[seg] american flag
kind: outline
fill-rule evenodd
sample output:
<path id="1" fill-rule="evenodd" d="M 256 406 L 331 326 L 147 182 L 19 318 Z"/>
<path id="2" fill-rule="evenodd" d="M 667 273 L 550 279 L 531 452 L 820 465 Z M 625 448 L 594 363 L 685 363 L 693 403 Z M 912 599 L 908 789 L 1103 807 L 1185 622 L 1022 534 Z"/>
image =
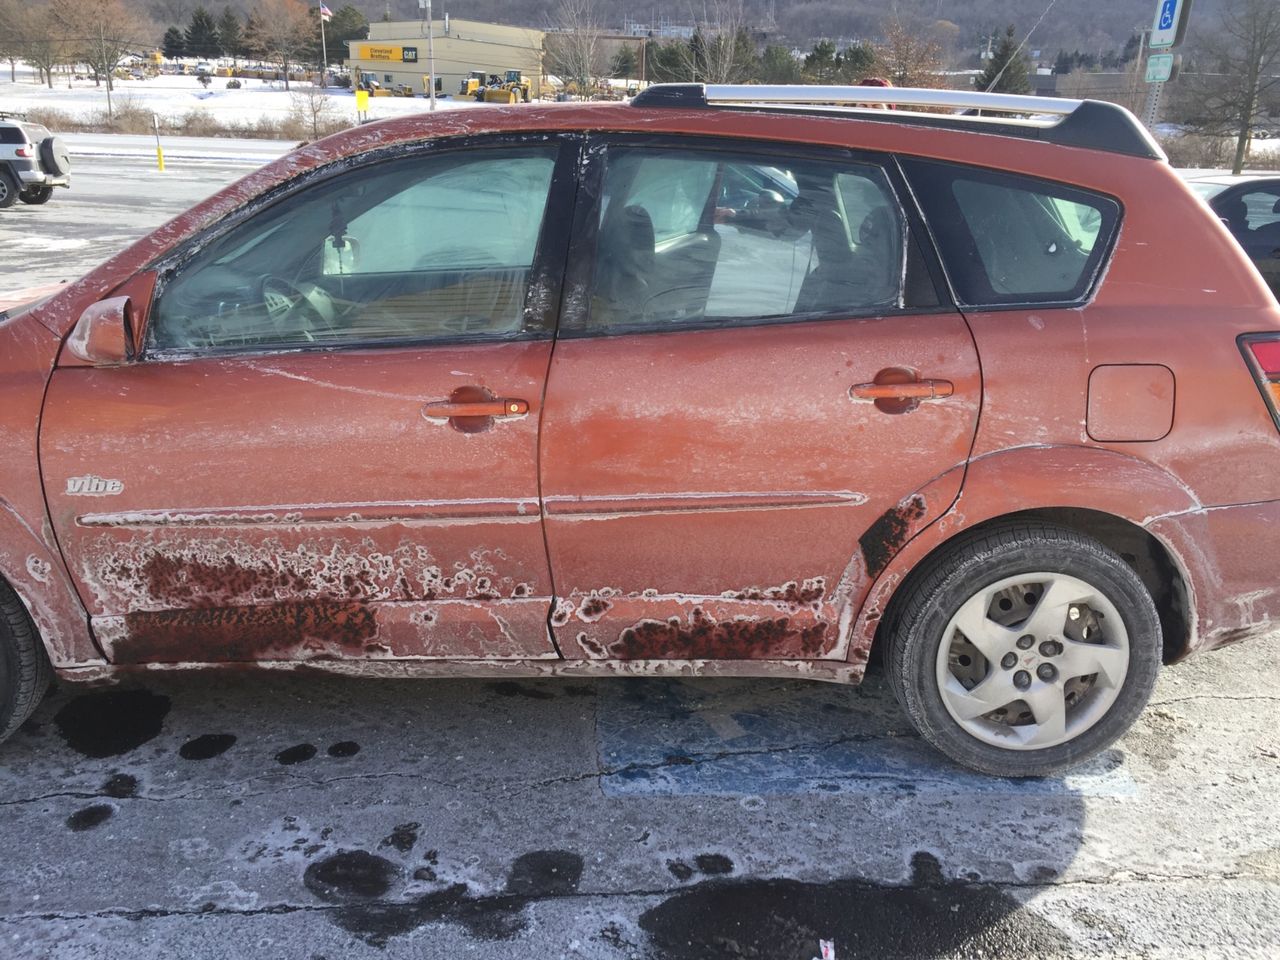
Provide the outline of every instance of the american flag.
<path id="1" fill-rule="evenodd" d="M 325 22 L 330 21 L 333 15 L 330 9 L 326 5 L 322 4 L 319 6 L 320 18 Z"/>

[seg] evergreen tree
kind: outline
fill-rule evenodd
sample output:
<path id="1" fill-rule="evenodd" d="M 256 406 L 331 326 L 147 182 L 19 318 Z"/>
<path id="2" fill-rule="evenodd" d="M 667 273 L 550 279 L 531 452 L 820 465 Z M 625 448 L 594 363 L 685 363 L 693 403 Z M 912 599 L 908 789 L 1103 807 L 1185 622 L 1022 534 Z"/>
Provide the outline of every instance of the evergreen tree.
<path id="1" fill-rule="evenodd" d="M 977 90 L 1014 94 L 1028 94 L 1032 89 L 1029 74 L 1027 58 L 1018 49 L 1014 25 L 1009 25 L 976 85 Z"/>
<path id="2" fill-rule="evenodd" d="M 1055 74 L 1064 75 L 1069 74 L 1072 70 L 1074 66 L 1074 61 L 1071 55 L 1066 50 L 1061 50 L 1058 54 L 1053 69 Z"/>
<path id="3" fill-rule="evenodd" d="M 845 83 L 855 83 L 876 73 L 877 58 L 875 51 L 869 44 L 861 43 L 850 44 L 837 59 L 837 66 L 840 80 Z"/>
<path id="4" fill-rule="evenodd" d="M 176 59 L 185 55 L 185 40 L 182 29 L 172 25 L 164 34 L 162 42 L 162 51 L 165 58 Z"/>
<path id="5" fill-rule="evenodd" d="M 624 43 L 612 59 L 610 66 L 610 77 L 628 79 L 633 77 L 638 73 L 639 67 L 638 58 L 633 48 Z"/>
<path id="6" fill-rule="evenodd" d="M 346 42 L 353 40 L 364 40 L 367 36 L 369 21 L 356 7 L 346 4 L 335 12 L 332 18 L 325 26 L 326 34 L 331 54 L 336 61 L 346 57 Z M 335 49 L 339 52 L 336 56 L 332 53 Z"/>
<path id="7" fill-rule="evenodd" d="M 264 59 L 266 52 L 265 26 L 261 16 L 257 11 L 253 11 L 248 14 L 242 33 L 241 46 L 246 58 Z"/>
<path id="8" fill-rule="evenodd" d="M 244 55 L 241 21 L 236 13 L 229 7 L 225 7 L 217 22 L 217 30 L 221 48 L 223 55 L 237 59 Z"/>
<path id="9" fill-rule="evenodd" d="M 221 49 L 216 24 L 213 17 L 203 6 L 195 8 L 184 37 L 187 56 L 202 58 L 218 57 Z"/>
<path id="10" fill-rule="evenodd" d="M 647 78 L 654 82 L 687 82 L 692 79 L 688 66 L 685 45 L 679 41 L 672 41 L 667 43 L 649 42 L 646 49 Z"/>
<path id="11" fill-rule="evenodd" d="M 815 44 L 810 54 L 806 55 L 804 62 L 804 72 L 806 79 L 810 82 L 820 84 L 830 84 L 835 82 L 838 76 L 839 66 L 837 59 L 837 50 L 834 43 L 828 40 L 822 40 Z"/>
<path id="12" fill-rule="evenodd" d="M 765 47 L 761 57 L 759 72 L 759 81 L 768 84 L 796 84 L 802 82 L 802 73 L 800 63 L 785 46 L 772 44 Z"/>

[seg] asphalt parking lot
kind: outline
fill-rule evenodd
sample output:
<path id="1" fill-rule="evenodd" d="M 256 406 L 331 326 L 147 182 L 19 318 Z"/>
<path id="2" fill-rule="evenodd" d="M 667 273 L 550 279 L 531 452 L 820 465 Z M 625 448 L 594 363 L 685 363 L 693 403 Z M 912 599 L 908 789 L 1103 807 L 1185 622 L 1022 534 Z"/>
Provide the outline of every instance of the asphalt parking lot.
<path id="1" fill-rule="evenodd" d="M 143 674 L 116 688 L 60 687 L 0 753 L 0 957 L 344 958 L 348 957 L 627 958 L 810 960 L 831 940 L 837 958 L 1015 956 L 1280 957 L 1280 636 L 1208 655 L 1165 671 L 1151 705 L 1131 733 L 1095 762 L 1063 779 L 1009 783 L 956 769 L 912 734 L 875 665 L 862 688 L 766 680 L 369 681 L 281 674 Z M 251 166 L 227 160 L 171 161 L 164 176 L 138 157 L 77 156 L 74 187 L 45 206 L 0 211 L 0 289 L 72 278 Z"/>

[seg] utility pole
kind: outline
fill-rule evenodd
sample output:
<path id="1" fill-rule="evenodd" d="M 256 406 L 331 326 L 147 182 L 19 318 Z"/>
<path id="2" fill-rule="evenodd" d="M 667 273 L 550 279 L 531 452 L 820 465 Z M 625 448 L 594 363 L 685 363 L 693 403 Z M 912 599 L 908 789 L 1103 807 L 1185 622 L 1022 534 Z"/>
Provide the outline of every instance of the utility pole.
<path id="1" fill-rule="evenodd" d="M 431 0 L 426 0 L 426 9 L 428 52 L 429 86 L 429 110 L 433 112 L 436 108 L 436 83 L 434 65 L 433 38 L 433 28 L 431 6 Z"/>

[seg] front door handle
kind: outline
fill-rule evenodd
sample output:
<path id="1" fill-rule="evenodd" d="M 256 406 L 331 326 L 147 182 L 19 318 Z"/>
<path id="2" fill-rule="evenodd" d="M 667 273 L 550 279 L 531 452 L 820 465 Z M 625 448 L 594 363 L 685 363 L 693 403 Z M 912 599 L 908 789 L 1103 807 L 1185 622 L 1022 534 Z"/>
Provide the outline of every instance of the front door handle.
<path id="1" fill-rule="evenodd" d="M 526 414 L 529 408 L 528 401 L 515 398 L 492 398 L 490 399 L 433 401 L 423 404 L 422 415 L 429 419 L 448 419 L 460 417 L 511 417 Z"/>
<path id="2" fill-rule="evenodd" d="M 877 400 L 921 400 L 938 399 L 952 396 L 954 391 L 951 381 L 926 379 L 899 383 L 864 383 L 855 385 L 849 390 L 852 396 L 860 399 Z"/>

